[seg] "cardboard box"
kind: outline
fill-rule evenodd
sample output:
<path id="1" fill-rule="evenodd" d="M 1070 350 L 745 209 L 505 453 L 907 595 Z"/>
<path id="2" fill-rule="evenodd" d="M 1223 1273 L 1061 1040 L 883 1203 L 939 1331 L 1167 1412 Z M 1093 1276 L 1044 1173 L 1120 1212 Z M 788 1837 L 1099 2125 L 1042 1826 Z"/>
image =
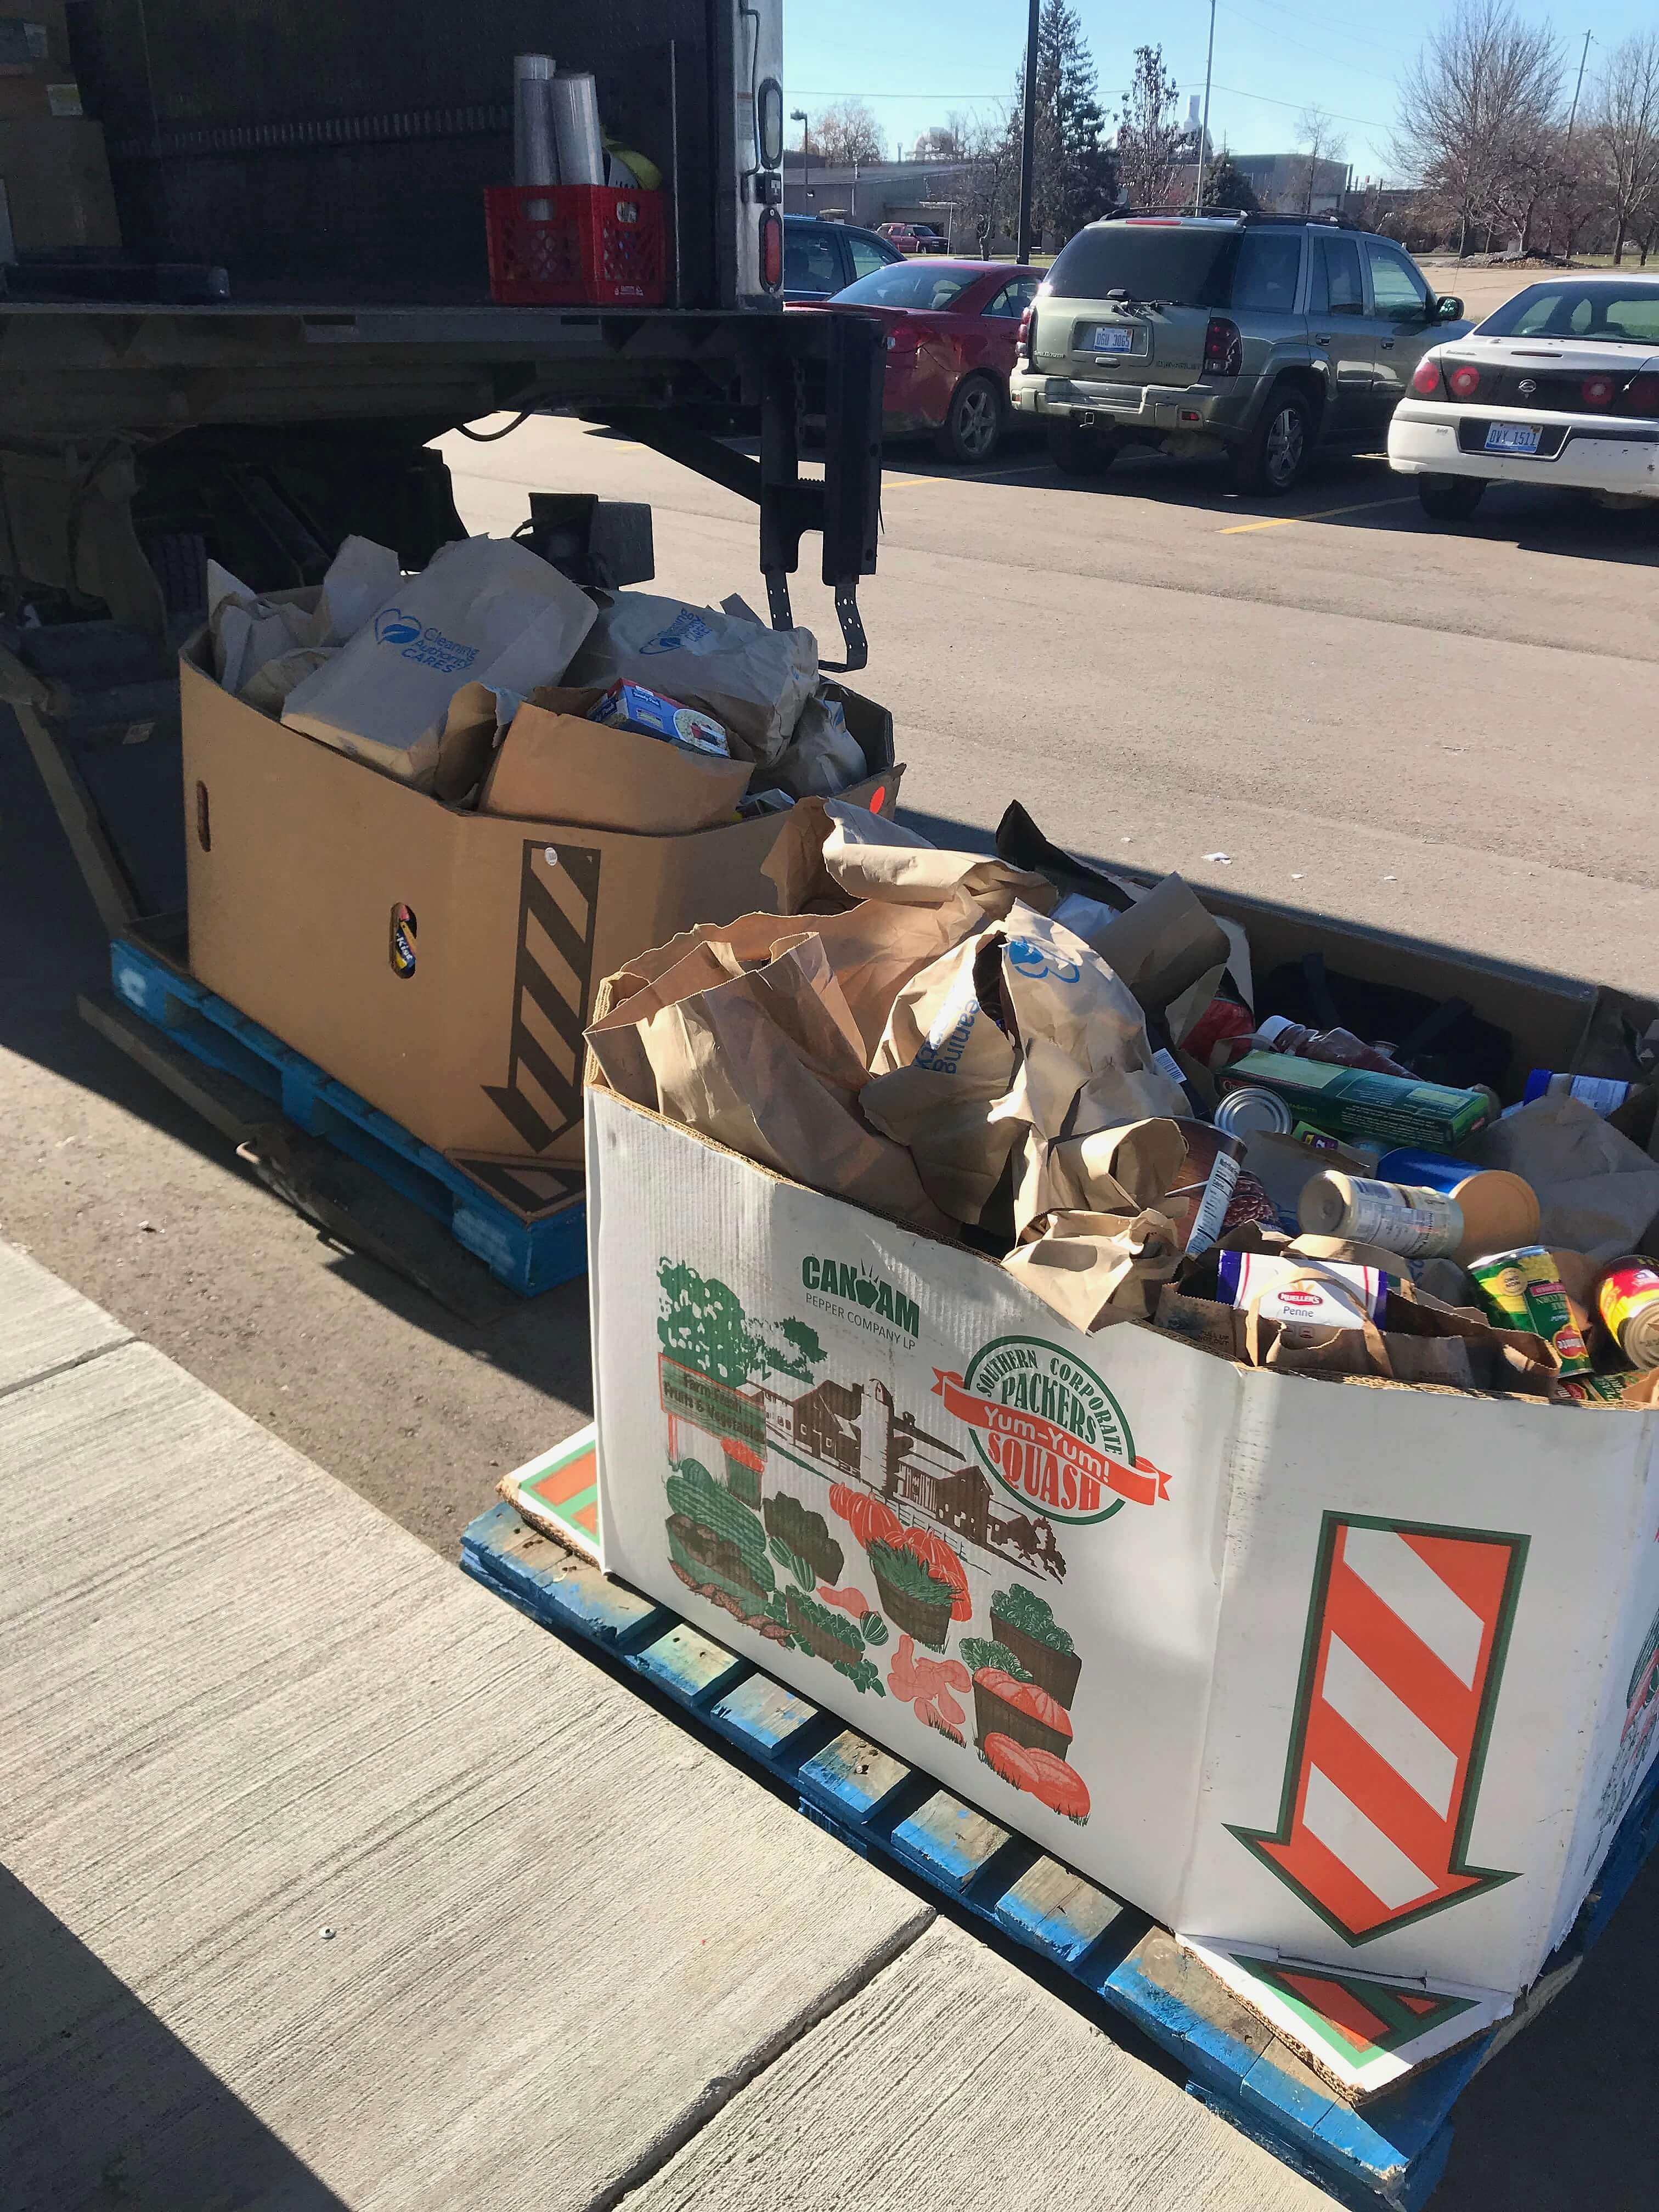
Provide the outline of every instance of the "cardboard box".
<path id="1" fill-rule="evenodd" d="M 596 1086 L 587 1092 L 590 1272 L 604 1565 L 1060 1859 L 1192 1937 L 1279 1957 L 1510 1996 L 1525 1987 L 1570 1924 L 1659 1743 L 1659 1413 L 1284 1375 L 1242 1365 L 1136 1322 L 1081 1336 L 994 1263 L 800 1188 Z"/>
<path id="2" fill-rule="evenodd" d="M 775 816 L 679 835 L 648 835 L 451 809 L 258 712 L 216 684 L 204 633 L 186 647 L 180 665 L 191 970 L 202 982 L 441 1152 L 580 1161 L 583 1036 L 597 982 L 635 955 L 702 921 L 719 921 L 776 903 L 762 869 L 783 817 Z M 873 770 L 848 797 L 890 812 L 902 770 L 892 765 L 891 717 L 869 702 L 848 698 L 848 714 Z"/>
<path id="3" fill-rule="evenodd" d="M 650 735 L 605 725 L 588 720 L 589 709 L 605 695 L 601 688 L 549 688 L 533 693 L 519 709 L 489 768 L 478 802 L 480 812 L 530 817 L 557 814 L 574 824 L 614 829 L 624 823 L 636 831 L 656 835 L 729 823 L 751 779 L 749 763 L 691 750 Z"/>
<path id="4" fill-rule="evenodd" d="M 24 117 L 0 121 L 0 185 L 3 185 L 16 251 L 52 252 L 75 246 L 118 252 L 120 234 L 100 125 L 91 120 L 56 118 L 47 106 Z M 30 79 L 0 79 L 0 85 L 30 88 Z M 44 97 L 50 87 L 34 87 Z M 0 117 L 7 112 L 0 100 Z"/>

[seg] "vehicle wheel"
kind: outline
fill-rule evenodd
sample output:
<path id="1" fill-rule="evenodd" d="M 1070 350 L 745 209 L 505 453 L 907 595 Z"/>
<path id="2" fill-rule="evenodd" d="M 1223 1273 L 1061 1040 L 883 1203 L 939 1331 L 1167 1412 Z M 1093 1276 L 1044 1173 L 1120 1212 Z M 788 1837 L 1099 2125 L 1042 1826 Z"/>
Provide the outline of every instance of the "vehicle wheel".
<path id="1" fill-rule="evenodd" d="M 994 454 L 1002 436 L 1002 402 L 994 381 L 981 375 L 971 375 L 964 379 L 952 394 L 944 424 L 937 434 L 936 446 L 942 458 L 966 465 L 983 465 Z"/>
<path id="2" fill-rule="evenodd" d="M 1314 414 L 1307 398 L 1291 386 L 1279 387 L 1270 394 L 1260 420 L 1244 444 L 1233 451 L 1231 459 L 1235 487 L 1243 491 L 1281 495 L 1292 489 L 1303 475 L 1313 448 Z"/>
<path id="3" fill-rule="evenodd" d="M 1441 522 L 1462 521 L 1472 516 L 1483 497 L 1486 486 L 1483 480 L 1473 478 L 1443 478 L 1420 475 L 1418 479 L 1418 494 L 1424 511 L 1430 519 Z"/>
<path id="4" fill-rule="evenodd" d="M 1077 477 L 1098 476 L 1109 470 L 1120 450 L 1116 441 L 1098 430 L 1080 428 L 1067 418 L 1052 419 L 1047 426 L 1047 442 L 1049 459 L 1062 474 Z"/>

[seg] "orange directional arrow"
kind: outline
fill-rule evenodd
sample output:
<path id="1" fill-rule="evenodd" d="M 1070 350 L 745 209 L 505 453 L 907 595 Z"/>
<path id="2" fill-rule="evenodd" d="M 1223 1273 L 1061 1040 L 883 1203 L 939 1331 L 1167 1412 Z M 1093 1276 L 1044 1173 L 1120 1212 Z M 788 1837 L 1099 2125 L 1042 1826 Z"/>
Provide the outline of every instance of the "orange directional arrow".
<path id="1" fill-rule="evenodd" d="M 1520 1536 L 1328 1514 L 1322 1526 L 1298 1695 L 1277 1829 L 1231 1831 L 1347 1942 L 1358 1945 L 1516 1877 L 1468 1863 L 1467 1849 L 1528 1540 Z"/>

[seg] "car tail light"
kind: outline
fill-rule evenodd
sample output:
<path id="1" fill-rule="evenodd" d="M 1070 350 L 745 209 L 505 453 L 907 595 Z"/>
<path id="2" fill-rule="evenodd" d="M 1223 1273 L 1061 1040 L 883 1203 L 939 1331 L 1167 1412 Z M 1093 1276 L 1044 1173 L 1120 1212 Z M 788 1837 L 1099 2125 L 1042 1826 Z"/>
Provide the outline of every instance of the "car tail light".
<path id="1" fill-rule="evenodd" d="M 1240 374 L 1243 358 L 1241 334 L 1236 324 L 1225 318 L 1215 317 L 1209 320 L 1205 338 L 1203 374 L 1209 376 L 1232 377 Z"/>
<path id="2" fill-rule="evenodd" d="M 1581 403 L 1587 408 L 1602 408 L 1610 405 L 1614 390 L 1613 380 L 1610 374 L 1590 375 L 1583 380 L 1580 388 Z"/>
<path id="3" fill-rule="evenodd" d="M 1451 397 L 1462 401 L 1467 401 L 1474 398 L 1480 386 L 1480 370 L 1473 364 L 1462 363 L 1452 368 L 1445 378 Z"/>
<path id="4" fill-rule="evenodd" d="M 775 209 L 769 208 L 762 215 L 760 228 L 760 257 L 762 282 L 767 290 L 775 292 L 782 288 L 784 251 L 784 229 L 781 216 Z"/>
<path id="5" fill-rule="evenodd" d="M 1431 356 L 1420 362 L 1412 379 L 1412 390 L 1416 395 L 1426 397 L 1438 396 L 1442 389 L 1442 376 L 1439 363 Z"/>
<path id="6" fill-rule="evenodd" d="M 1017 352 L 1019 358 L 1030 367 L 1035 342 L 1035 307 L 1029 304 L 1022 313 L 1018 332 Z"/>
<path id="7" fill-rule="evenodd" d="M 1631 380 L 1626 389 L 1624 411 L 1638 415 L 1659 415 L 1659 375 L 1638 374 Z"/>

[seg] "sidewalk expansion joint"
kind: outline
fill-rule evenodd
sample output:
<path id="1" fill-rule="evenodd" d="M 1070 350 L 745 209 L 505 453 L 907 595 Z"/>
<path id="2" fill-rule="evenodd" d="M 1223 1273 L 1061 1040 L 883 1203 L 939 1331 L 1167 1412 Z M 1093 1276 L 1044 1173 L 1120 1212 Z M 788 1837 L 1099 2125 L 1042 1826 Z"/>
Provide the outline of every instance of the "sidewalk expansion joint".
<path id="1" fill-rule="evenodd" d="M 124 1350 L 142 1340 L 130 1334 L 112 1341 L 97 1346 L 33 1374 L 0 1386 L 0 1401 L 35 1388 L 75 1370 L 111 1352 Z"/>

